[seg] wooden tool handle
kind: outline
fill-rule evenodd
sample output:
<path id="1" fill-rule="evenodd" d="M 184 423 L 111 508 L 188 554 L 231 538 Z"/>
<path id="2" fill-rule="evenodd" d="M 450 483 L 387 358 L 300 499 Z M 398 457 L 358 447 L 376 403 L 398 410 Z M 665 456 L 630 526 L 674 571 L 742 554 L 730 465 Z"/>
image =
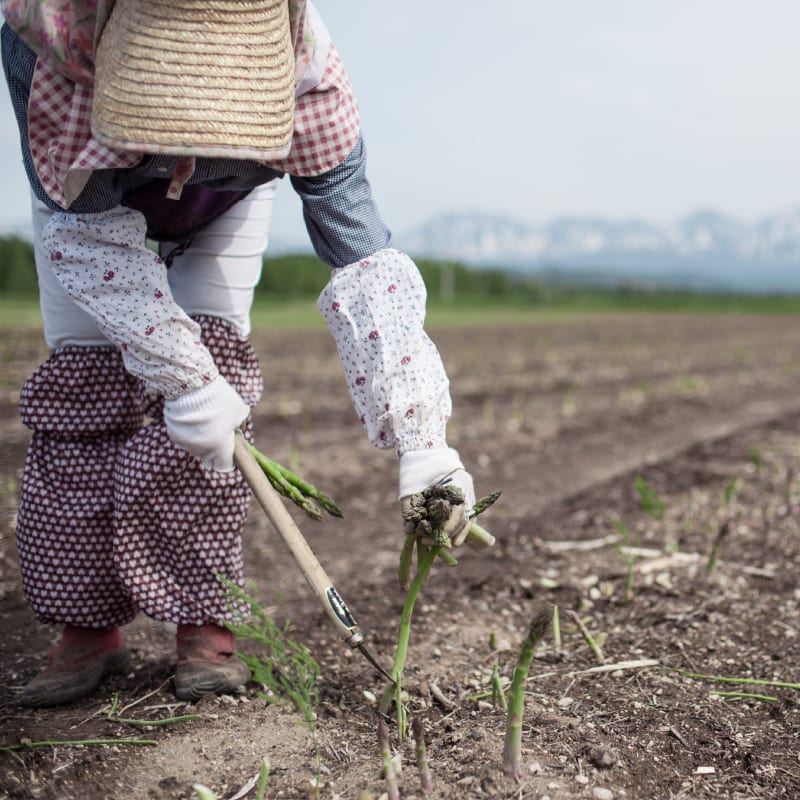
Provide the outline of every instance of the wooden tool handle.
<path id="1" fill-rule="evenodd" d="M 235 436 L 234 457 L 235 463 L 250 487 L 256 499 L 287 546 L 310 586 L 322 601 L 327 613 L 345 635 L 353 648 L 363 641 L 363 635 L 353 617 L 286 508 L 280 496 L 271 484 L 251 452 L 244 436 L 237 432 Z"/>

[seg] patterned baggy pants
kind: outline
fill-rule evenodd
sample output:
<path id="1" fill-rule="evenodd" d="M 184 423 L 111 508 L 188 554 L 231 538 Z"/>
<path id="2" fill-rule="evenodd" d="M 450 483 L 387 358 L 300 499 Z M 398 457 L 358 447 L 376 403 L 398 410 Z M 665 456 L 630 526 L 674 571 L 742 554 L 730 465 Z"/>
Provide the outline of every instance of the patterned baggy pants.
<path id="1" fill-rule="evenodd" d="M 24 594 L 39 620 L 95 628 L 127 624 L 139 610 L 157 619 L 184 624 L 219 624 L 231 615 L 217 574 L 242 585 L 241 535 L 249 502 L 249 490 L 238 472 L 220 473 L 207 469 L 168 438 L 162 415 L 162 400 L 146 398 L 142 384 L 125 371 L 119 352 L 111 347 L 63 347 L 55 350 L 23 386 L 20 403 L 22 420 L 33 432 L 25 463 L 17 528 Z M 262 393 L 261 373 L 251 344 L 234 327 L 218 318 L 199 316 L 203 339 L 220 371 L 252 408 Z"/>

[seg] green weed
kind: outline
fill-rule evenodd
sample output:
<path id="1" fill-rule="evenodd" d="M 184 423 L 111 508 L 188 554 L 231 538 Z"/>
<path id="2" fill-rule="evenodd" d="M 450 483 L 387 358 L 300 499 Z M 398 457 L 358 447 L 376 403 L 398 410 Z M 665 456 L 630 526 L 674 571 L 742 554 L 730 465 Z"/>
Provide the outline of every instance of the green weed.
<path id="1" fill-rule="evenodd" d="M 754 447 L 750 447 L 747 451 L 747 457 L 748 461 L 756 467 L 756 469 L 760 469 L 763 464 L 763 457 L 761 453 L 758 449 Z"/>
<path id="2" fill-rule="evenodd" d="M 675 387 L 678 393 L 686 396 L 690 396 L 707 393 L 709 389 L 708 381 L 704 378 L 700 376 L 690 375 L 686 375 L 675 380 Z"/>
<path id="3" fill-rule="evenodd" d="M 263 655 L 240 653 L 239 656 L 251 670 L 253 681 L 266 689 L 257 695 L 267 703 L 290 702 L 301 717 L 312 738 L 314 747 L 317 777 L 315 784 L 318 795 L 320 782 L 321 762 L 316 727 L 316 709 L 319 703 L 318 680 L 320 673 L 319 665 L 306 645 L 296 642 L 288 635 L 289 621 L 280 626 L 275 620 L 271 609 L 263 605 L 241 588 L 223 577 L 217 576 L 228 593 L 228 605 L 235 615 L 233 621 L 226 622 L 226 626 L 234 635 L 237 640 L 248 640 L 262 646 L 267 653 Z"/>
<path id="4" fill-rule="evenodd" d="M 666 503 L 658 494 L 653 486 L 640 476 L 636 476 L 634 483 L 634 488 L 639 496 L 642 510 L 655 519 L 662 521 L 666 510 Z"/>
<path id="5" fill-rule="evenodd" d="M 621 519 L 615 519 L 611 523 L 621 536 L 621 541 L 613 545 L 614 549 L 618 552 L 623 559 L 626 565 L 626 580 L 624 594 L 624 602 L 628 603 L 632 602 L 634 590 L 634 565 L 637 557 L 631 553 L 631 548 L 638 545 L 638 535 L 633 543 L 631 540 L 631 535 L 629 529 Z"/>
<path id="6" fill-rule="evenodd" d="M 249 616 L 240 613 L 234 621 L 225 624 L 238 640 L 249 640 L 263 646 L 267 650 L 267 655 L 240 654 L 240 658 L 250 667 L 254 681 L 268 689 L 258 695 L 268 703 L 282 702 L 287 699 L 292 703 L 311 733 L 315 735 L 318 698 L 317 680 L 320 673 L 319 666 L 308 648 L 290 638 L 288 634 L 289 620 L 282 627 L 277 624 L 269 608 L 262 605 L 245 591 L 226 579 L 221 580 L 229 594 L 231 608 L 248 608 Z"/>
<path id="7" fill-rule="evenodd" d="M 736 479 L 732 479 L 725 487 L 722 494 L 721 503 L 722 507 L 729 507 L 734 500 L 738 491 L 738 483 Z"/>

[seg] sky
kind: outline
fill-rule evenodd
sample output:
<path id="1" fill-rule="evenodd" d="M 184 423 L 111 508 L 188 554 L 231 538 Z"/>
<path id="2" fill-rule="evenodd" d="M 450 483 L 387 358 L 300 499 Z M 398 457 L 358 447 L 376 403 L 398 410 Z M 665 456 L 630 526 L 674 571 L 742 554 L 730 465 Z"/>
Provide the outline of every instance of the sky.
<path id="1" fill-rule="evenodd" d="M 496 0 L 492 3 L 408 0 L 401 3 L 316 0 L 357 91 L 368 152 L 368 174 L 384 218 L 398 234 L 444 212 L 473 211 L 507 215 L 538 225 L 560 215 L 587 215 L 669 222 L 700 208 L 711 208 L 747 220 L 800 206 L 800 47 L 800 4 L 795 0 L 603 0 Z M 27 219 L 27 184 L 20 164 L 16 127 L 6 92 L 0 92 L 0 228 Z M 280 191 L 272 222 L 272 234 L 290 240 L 304 241 L 300 208 L 287 181 Z"/>

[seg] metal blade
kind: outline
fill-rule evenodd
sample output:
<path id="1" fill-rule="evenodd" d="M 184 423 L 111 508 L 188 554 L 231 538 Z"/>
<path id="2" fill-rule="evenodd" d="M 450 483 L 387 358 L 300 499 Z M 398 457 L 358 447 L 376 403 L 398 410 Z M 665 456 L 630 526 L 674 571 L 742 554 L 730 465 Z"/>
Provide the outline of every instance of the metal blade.
<path id="1" fill-rule="evenodd" d="M 393 684 L 395 684 L 395 679 L 386 669 L 381 666 L 372 654 L 363 643 L 355 645 L 373 667 L 377 670 Z"/>

